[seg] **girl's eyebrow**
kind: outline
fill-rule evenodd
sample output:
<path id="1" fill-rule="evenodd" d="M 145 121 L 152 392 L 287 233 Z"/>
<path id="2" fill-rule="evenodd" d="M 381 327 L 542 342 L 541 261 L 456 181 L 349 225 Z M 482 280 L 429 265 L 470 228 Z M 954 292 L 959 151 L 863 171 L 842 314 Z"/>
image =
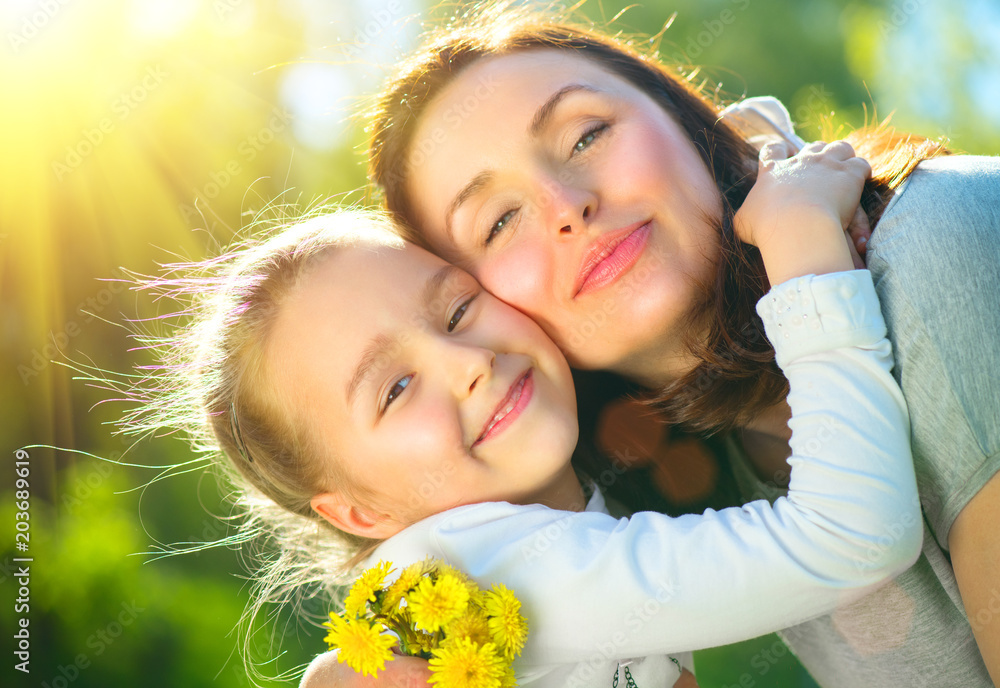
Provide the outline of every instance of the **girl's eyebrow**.
<path id="1" fill-rule="evenodd" d="M 562 87 L 553 93 L 536 111 L 528 128 L 528 133 L 531 138 L 536 138 L 548 125 L 555 110 L 561 101 L 569 95 L 577 92 L 602 93 L 600 89 L 582 83 L 573 83 Z M 446 209 L 445 220 L 446 232 L 450 240 L 454 242 L 451 224 L 454 213 L 462 204 L 489 184 L 493 177 L 493 172 L 489 170 L 483 170 L 474 176 L 455 196 Z"/>
<path id="2" fill-rule="evenodd" d="M 349 406 L 354 403 L 357 391 L 360 386 L 370 375 L 378 364 L 379 360 L 395 347 L 398 342 L 398 338 L 379 333 L 374 336 L 360 357 L 359 362 L 351 379 L 346 388 L 346 397 Z M 421 292 L 421 305 L 425 315 L 431 314 L 441 293 L 450 279 L 466 274 L 459 267 L 449 264 L 445 264 L 430 277 L 426 281 Z"/>
<path id="3" fill-rule="evenodd" d="M 348 405 L 352 405 L 355 401 L 358 388 L 373 372 L 380 358 L 393 347 L 395 340 L 380 333 L 373 338 L 362 355 L 346 390 L 346 394 Z"/>

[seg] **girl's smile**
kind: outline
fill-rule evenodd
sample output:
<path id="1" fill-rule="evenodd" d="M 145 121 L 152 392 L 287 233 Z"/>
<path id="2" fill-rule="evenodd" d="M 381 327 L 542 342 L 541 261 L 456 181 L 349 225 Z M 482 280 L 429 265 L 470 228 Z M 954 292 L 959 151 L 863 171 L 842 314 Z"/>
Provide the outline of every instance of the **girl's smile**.
<path id="1" fill-rule="evenodd" d="M 514 422 L 531 400 L 534 387 L 531 368 L 514 382 L 487 423 L 482 433 L 473 444 L 474 447 L 498 435 Z"/>
<path id="2" fill-rule="evenodd" d="M 347 474 L 347 487 L 330 504 L 346 505 L 347 511 L 316 509 L 342 529 L 372 537 L 384 537 L 421 518 L 460 505 L 487 501 L 540 502 L 567 509 L 567 485 L 582 494 L 569 461 L 577 439 L 575 393 L 568 365 L 555 345 L 530 318 L 486 293 L 472 276 L 411 244 L 383 245 L 360 243 L 321 255 L 282 305 L 275 321 L 269 354 L 276 386 L 319 446 L 331 448 L 328 458 Z M 368 516 L 337 521 L 338 514 Z"/>

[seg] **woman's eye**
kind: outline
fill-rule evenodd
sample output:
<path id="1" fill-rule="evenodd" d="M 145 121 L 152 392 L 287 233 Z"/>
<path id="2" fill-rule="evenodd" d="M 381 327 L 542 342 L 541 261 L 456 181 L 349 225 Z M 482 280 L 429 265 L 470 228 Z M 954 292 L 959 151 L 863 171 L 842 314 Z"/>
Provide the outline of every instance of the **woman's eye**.
<path id="1" fill-rule="evenodd" d="M 383 407 L 383 413 L 403 391 L 408 385 L 414 376 L 411 374 L 400 379 L 390 388 Z"/>
<path id="2" fill-rule="evenodd" d="M 596 126 L 583 135 L 573 146 L 573 153 L 577 153 L 581 152 L 587 148 L 607 129 L 607 125 L 602 123 L 602 124 Z"/>
<path id="3" fill-rule="evenodd" d="M 447 326 L 447 332 L 452 332 L 464 316 L 469 307 L 475 298 L 474 296 L 461 304 L 452 315 Z"/>
<path id="4" fill-rule="evenodd" d="M 506 212 L 491 226 L 485 243 L 488 245 L 504 230 L 506 226 L 513 218 L 516 211 L 514 210 L 510 210 Z"/>

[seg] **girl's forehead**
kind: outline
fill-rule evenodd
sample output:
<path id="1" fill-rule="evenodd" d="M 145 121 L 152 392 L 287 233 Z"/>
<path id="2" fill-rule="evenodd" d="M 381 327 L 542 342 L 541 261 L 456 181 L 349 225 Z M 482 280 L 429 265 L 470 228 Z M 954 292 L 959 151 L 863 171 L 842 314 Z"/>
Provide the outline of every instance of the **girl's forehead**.
<path id="1" fill-rule="evenodd" d="M 365 352 L 384 341 L 394 340 L 423 325 L 428 318 L 428 310 L 446 295 L 457 270 L 426 251 L 409 243 L 401 247 L 358 243 L 329 253 L 305 277 L 281 307 L 271 336 L 276 364 L 293 388 L 302 390 L 344 387 L 344 377 L 364 358 Z M 312 364 L 316 361 L 325 361 L 321 367 Z"/>

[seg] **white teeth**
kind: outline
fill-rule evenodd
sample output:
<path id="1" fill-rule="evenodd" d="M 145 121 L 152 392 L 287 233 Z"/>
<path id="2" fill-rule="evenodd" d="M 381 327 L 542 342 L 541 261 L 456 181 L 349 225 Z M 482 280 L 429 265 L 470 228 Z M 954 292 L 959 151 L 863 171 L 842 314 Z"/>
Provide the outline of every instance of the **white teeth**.
<path id="1" fill-rule="evenodd" d="M 523 390 L 523 378 L 512 397 L 504 407 L 496 413 L 483 433 L 482 436 L 487 435 L 497 423 L 501 421 L 504 417 L 510 413 L 516 405 L 520 397 Z"/>

